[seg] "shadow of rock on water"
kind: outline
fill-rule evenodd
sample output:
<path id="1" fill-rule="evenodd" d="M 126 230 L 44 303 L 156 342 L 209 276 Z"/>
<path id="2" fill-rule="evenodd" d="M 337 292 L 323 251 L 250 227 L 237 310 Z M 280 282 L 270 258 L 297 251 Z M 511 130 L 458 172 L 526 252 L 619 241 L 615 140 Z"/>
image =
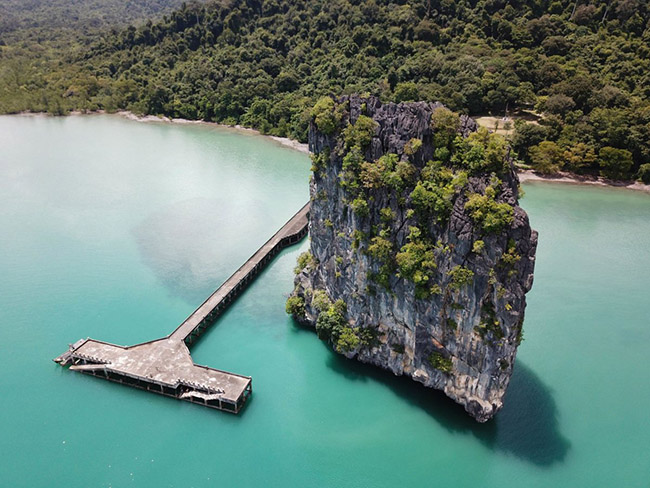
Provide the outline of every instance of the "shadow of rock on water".
<path id="1" fill-rule="evenodd" d="M 527 459 L 541 466 L 546 466 L 563 461 L 570 447 L 570 443 L 559 431 L 558 410 L 550 389 L 530 368 L 520 361 L 516 365 L 504 401 L 504 407 L 493 419 L 495 433 L 486 439 L 498 448 L 511 452 L 519 457 Z"/>
<path id="2" fill-rule="evenodd" d="M 480 441 L 490 448 L 511 454 L 521 459 L 543 467 L 563 461 L 570 447 L 569 441 L 563 437 L 559 429 L 558 410 L 550 390 L 529 367 L 518 361 L 507 392 L 503 409 L 491 420 L 481 425 L 469 417 L 462 407 L 445 396 L 442 392 L 430 389 L 406 377 L 398 377 L 373 366 L 346 359 L 332 352 L 327 364 L 331 369 L 351 380 L 358 381 L 378 381 L 386 385 L 399 397 L 427 412 L 449 431 L 474 435 Z"/>

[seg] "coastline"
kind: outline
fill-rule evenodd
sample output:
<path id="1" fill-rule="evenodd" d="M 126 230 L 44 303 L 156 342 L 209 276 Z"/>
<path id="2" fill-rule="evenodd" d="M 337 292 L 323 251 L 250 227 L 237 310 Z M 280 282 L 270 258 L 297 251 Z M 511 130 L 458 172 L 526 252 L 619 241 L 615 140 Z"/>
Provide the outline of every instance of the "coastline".
<path id="1" fill-rule="evenodd" d="M 103 114 L 116 115 L 133 121 L 147 123 L 153 122 L 158 123 L 184 124 L 203 125 L 237 131 L 244 133 L 262 136 L 268 138 L 285 147 L 304 153 L 309 154 L 308 145 L 289 138 L 263 134 L 258 130 L 237 125 L 233 126 L 199 120 L 192 120 L 162 116 L 148 115 L 140 116 L 128 111 L 120 111 L 111 113 L 101 110 L 90 112 L 73 111 L 66 115 L 92 115 Z M 644 192 L 650 194 L 650 185 L 635 181 L 616 181 L 594 176 L 582 176 L 564 172 L 549 176 L 537 174 L 532 170 L 517 169 L 517 172 L 520 182 L 541 182 L 560 183 L 578 185 L 586 185 L 615 188 Z M 21 112 L 13 115 L 28 116 L 53 116 L 45 113 L 33 112 Z"/>
<path id="2" fill-rule="evenodd" d="M 128 111 L 119 111 L 114 114 L 127 119 L 139 122 L 151 122 L 181 124 L 203 125 L 225 129 L 227 129 L 263 136 L 268 138 L 283 146 L 293 149 L 309 155 L 308 145 L 289 138 L 263 134 L 258 130 L 237 125 L 233 126 L 199 120 L 191 120 L 180 118 L 172 118 L 164 116 L 158 116 L 150 115 L 140 116 Z M 74 112 L 70 115 L 85 115 L 78 112 Z M 91 112 L 94 113 L 104 113 L 102 112 Z"/>
<path id="3" fill-rule="evenodd" d="M 637 181 L 615 181 L 593 176 L 581 176 L 563 172 L 550 176 L 539 175 L 532 170 L 516 170 L 521 182 L 546 182 L 619 188 L 650 193 L 650 186 Z M 142 122 L 162 122 L 182 124 L 204 124 L 210 126 L 235 130 L 263 136 L 271 139 L 286 147 L 309 154 L 308 145 L 289 138 L 263 134 L 258 130 L 237 125 L 231 126 L 213 122 L 201 121 L 150 115 L 140 116 L 128 111 L 120 111 L 115 114 L 131 120 Z"/>
<path id="4" fill-rule="evenodd" d="M 650 194 L 650 185 L 637 181 L 621 181 L 609 180 L 601 177 L 591 176 L 581 176 L 563 172 L 553 175 L 546 176 L 535 173 L 533 170 L 517 170 L 518 175 L 520 182 L 543 182 L 560 183 L 578 185 L 586 185 L 624 189 L 628 190 L 645 192 Z"/>
<path id="5" fill-rule="evenodd" d="M 202 120 L 192 120 L 180 118 L 172 118 L 165 116 L 145 115 L 141 116 L 129 111 L 108 112 L 103 110 L 84 112 L 74 110 L 62 116 L 81 116 L 106 115 L 119 116 L 132 121 L 148 123 L 163 123 L 201 125 L 237 131 L 244 133 L 262 136 L 274 141 L 283 146 L 301 152 L 305 154 L 309 154 L 308 145 L 289 138 L 263 134 L 259 130 L 238 125 L 231 126 Z M 25 111 L 12 114 L 0 114 L 8 116 L 27 116 L 50 117 L 59 117 L 56 115 L 52 115 L 45 112 L 36 112 Z"/>

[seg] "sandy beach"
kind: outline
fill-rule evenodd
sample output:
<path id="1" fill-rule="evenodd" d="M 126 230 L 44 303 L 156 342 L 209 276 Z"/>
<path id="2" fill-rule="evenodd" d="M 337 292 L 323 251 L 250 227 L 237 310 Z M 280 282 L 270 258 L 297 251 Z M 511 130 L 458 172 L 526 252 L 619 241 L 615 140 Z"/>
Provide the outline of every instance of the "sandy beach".
<path id="1" fill-rule="evenodd" d="M 531 170 L 519 170 L 518 175 L 521 182 L 537 181 L 546 182 L 561 183 L 583 185 L 587 185 L 619 188 L 650 193 L 650 185 L 644 184 L 638 181 L 617 181 L 605 179 L 601 177 L 589 176 L 582 176 L 561 172 L 555 175 L 540 175 Z"/>
<path id="2" fill-rule="evenodd" d="M 245 127 L 238 125 L 232 126 L 211 122 L 196 120 L 191 120 L 179 118 L 171 118 L 163 116 L 156 116 L 150 115 L 144 116 L 140 116 L 128 111 L 120 111 L 115 114 L 131 120 L 142 122 L 151 122 L 183 124 L 195 124 L 230 129 L 264 136 L 269 138 L 286 147 L 308 154 L 309 152 L 308 145 L 292 139 L 264 134 L 255 129 Z"/>

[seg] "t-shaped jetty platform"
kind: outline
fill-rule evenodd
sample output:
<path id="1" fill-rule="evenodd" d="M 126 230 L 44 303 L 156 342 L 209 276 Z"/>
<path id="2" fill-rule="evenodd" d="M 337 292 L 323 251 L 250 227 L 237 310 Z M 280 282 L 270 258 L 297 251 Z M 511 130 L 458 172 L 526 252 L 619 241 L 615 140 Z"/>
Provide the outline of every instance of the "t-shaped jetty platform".
<path id="1" fill-rule="evenodd" d="M 225 282 L 176 329 L 168 336 L 148 342 L 126 347 L 90 339 L 82 339 L 71 345 L 67 351 L 53 360 L 63 366 L 70 365 L 70 369 L 146 390 L 213 408 L 238 413 L 252 393 L 252 378 L 195 364 L 192 359 L 189 348 L 228 306 L 282 249 L 298 242 L 308 233 L 309 202 L 296 214 Z"/>

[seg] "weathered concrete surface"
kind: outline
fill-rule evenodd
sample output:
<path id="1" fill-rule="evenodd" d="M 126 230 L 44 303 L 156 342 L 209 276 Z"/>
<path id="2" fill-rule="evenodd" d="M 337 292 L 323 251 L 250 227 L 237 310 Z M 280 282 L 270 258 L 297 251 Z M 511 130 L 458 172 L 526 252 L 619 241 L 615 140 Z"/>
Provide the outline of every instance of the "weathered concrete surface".
<path id="1" fill-rule="evenodd" d="M 219 394 L 223 400 L 235 403 L 240 399 L 251 382 L 251 378 L 194 364 L 189 350 L 183 341 L 171 340 L 166 337 L 158 340 L 129 347 L 124 347 L 88 339 L 73 350 L 72 356 L 86 360 L 87 366 L 100 365 L 100 369 L 167 386 L 175 389 L 180 385 Z M 80 371 L 92 369 L 84 366 L 71 366 Z"/>

